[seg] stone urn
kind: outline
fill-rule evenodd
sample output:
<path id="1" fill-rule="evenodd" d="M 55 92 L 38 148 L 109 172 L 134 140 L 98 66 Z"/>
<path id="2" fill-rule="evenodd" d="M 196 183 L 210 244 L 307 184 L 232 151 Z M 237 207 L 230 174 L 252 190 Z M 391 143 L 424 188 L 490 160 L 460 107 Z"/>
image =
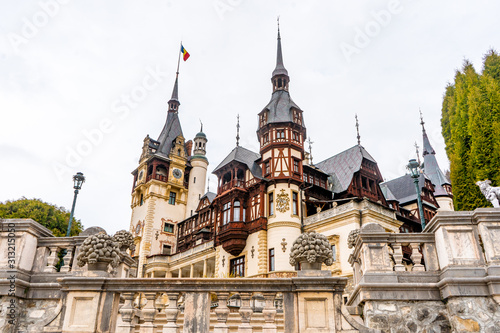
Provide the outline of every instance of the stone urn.
<path id="1" fill-rule="evenodd" d="M 120 252 L 124 253 L 129 249 L 132 251 L 136 250 L 135 249 L 135 245 L 133 239 L 133 237 L 131 233 L 125 230 L 121 230 L 117 232 L 116 232 L 114 236 L 113 235 L 114 240 L 118 243 L 118 246 L 120 250 Z"/>
<path id="2" fill-rule="evenodd" d="M 297 263 L 301 263 L 301 271 L 321 271 L 322 263 L 330 267 L 333 263 L 333 253 L 330 245 L 327 239 L 324 235 L 312 231 L 301 235 L 294 241 L 291 250 L 289 263 L 294 267 Z M 300 276 L 305 274 L 297 274 Z M 325 271 L 325 273 L 331 273 L 326 271 Z M 325 274 L 318 274 L 321 275 L 327 275 Z M 311 275 L 309 272 L 307 275 Z M 317 274 L 311 274 L 316 276 Z"/>
<path id="3" fill-rule="evenodd" d="M 78 266 L 82 267 L 86 264 L 88 264 L 88 269 L 89 275 L 106 276 L 110 264 L 115 269 L 121 261 L 119 245 L 114 238 L 102 232 L 96 235 L 92 235 L 86 238 L 80 248 L 80 252 L 76 259 Z"/>

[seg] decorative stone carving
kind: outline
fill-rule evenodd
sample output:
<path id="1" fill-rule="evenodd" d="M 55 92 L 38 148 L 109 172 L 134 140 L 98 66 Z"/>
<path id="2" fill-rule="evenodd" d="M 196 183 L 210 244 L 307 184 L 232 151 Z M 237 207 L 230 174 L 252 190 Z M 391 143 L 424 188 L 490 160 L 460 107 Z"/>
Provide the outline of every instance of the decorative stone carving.
<path id="1" fill-rule="evenodd" d="M 294 242 L 291 250 L 289 263 L 294 267 L 298 262 L 302 262 L 312 264 L 316 263 L 318 264 L 325 263 L 325 265 L 330 266 L 333 264 L 333 253 L 326 236 L 312 231 L 300 235 Z"/>
<path id="2" fill-rule="evenodd" d="M 281 189 L 280 193 L 277 195 L 276 202 L 276 207 L 279 212 L 284 213 L 289 210 L 289 206 L 290 200 L 289 196 L 285 191 L 284 189 Z"/>
<path id="3" fill-rule="evenodd" d="M 487 200 L 491 202 L 494 208 L 499 208 L 500 206 L 500 187 L 494 187 L 490 186 L 491 182 L 490 180 L 483 180 L 485 181 L 480 181 L 476 182 L 476 184 L 480 189 L 483 194 Z"/>
<path id="4" fill-rule="evenodd" d="M 117 232 L 116 232 L 114 236 L 113 237 L 118 244 L 118 246 L 121 252 L 125 252 L 128 248 L 132 251 L 136 250 L 135 249 L 135 246 L 132 234 L 129 232 L 125 230 L 121 230 Z"/>
<path id="5" fill-rule="evenodd" d="M 104 233 L 99 233 L 99 234 L 90 236 L 85 239 L 80 249 L 80 252 L 77 258 L 77 262 L 78 266 L 82 267 L 87 263 L 89 266 L 89 270 L 107 270 L 109 263 L 115 269 L 121 261 L 119 254 L 120 252 L 118 241 L 117 243 L 114 238 Z"/>
<path id="6" fill-rule="evenodd" d="M 354 248 L 356 241 L 360 232 L 360 229 L 354 229 L 349 233 L 347 242 L 348 244 L 348 248 L 350 249 Z"/>

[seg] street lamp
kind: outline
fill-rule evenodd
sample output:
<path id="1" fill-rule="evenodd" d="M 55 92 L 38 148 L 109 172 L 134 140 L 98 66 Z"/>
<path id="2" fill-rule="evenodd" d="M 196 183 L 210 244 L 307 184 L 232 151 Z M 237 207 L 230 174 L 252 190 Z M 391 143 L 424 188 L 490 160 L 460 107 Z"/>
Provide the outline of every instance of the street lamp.
<path id="1" fill-rule="evenodd" d="M 418 171 L 419 164 L 415 159 L 411 159 L 408 164 L 407 167 L 410 172 L 410 175 L 414 182 L 416 189 L 418 206 L 419 210 L 419 214 L 422 228 L 422 230 L 425 229 L 425 222 L 421 197 L 419 185 L 419 179 L 418 179 L 420 175 L 419 170 Z"/>
<path id="2" fill-rule="evenodd" d="M 69 237 L 72 223 L 77 196 L 85 180 L 83 173 L 79 172 L 77 174 L 73 176 L 74 186 L 75 191 L 74 192 L 74 198 L 71 211 L 70 216 L 66 237 Z"/>

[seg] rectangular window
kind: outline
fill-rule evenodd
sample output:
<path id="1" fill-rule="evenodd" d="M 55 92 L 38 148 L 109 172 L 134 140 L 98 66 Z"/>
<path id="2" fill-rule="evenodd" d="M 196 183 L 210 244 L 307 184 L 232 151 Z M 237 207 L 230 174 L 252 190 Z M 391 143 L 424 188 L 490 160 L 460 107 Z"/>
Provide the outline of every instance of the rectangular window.
<path id="1" fill-rule="evenodd" d="M 175 205 L 176 197 L 176 193 L 174 192 L 170 192 L 169 199 L 169 204 L 174 205 Z"/>
<path id="2" fill-rule="evenodd" d="M 163 231 L 166 232 L 170 233 L 174 233 L 174 225 L 170 223 L 165 223 L 164 226 Z"/>
<path id="3" fill-rule="evenodd" d="M 235 277 L 244 277 L 245 269 L 245 258 L 244 256 L 236 258 L 230 260 L 230 274 Z"/>
<path id="4" fill-rule="evenodd" d="M 292 209 L 293 215 L 298 215 L 298 193 L 296 192 L 292 192 L 292 198 L 293 204 Z"/>
<path id="5" fill-rule="evenodd" d="M 273 192 L 272 192 L 268 194 L 269 202 L 269 216 L 275 215 L 274 214 L 274 207 L 273 196 Z"/>
<path id="6" fill-rule="evenodd" d="M 165 255 L 170 255 L 171 253 L 171 249 L 173 248 L 169 245 L 163 244 L 162 249 L 162 254 Z"/>
<path id="7" fill-rule="evenodd" d="M 277 130 L 276 131 L 276 139 L 284 139 L 285 137 L 285 130 L 283 129 L 279 129 Z"/>
<path id="8" fill-rule="evenodd" d="M 292 139 L 297 142 L 300 142 L 300 136 L 298 132 L 297 131 L 293 131 L 292 135 Z"/>
<path id="9" fill-rule="evenodd" d="M 272 249 L 269 249 L 269 271 L 275 271 L 275 255 L 274 248 L 270 248 Z"/>
<path id="10" fill-rule="evenodd" d="M 367 178 L 363 177 L 361 177 L 362 183 L 362 188 L 368 190 L 368 183 Z"/>
<path id="11" fill-rule="evenodd" d="M 270 174 L 271 170 L 270 172 L 270 162 L 268 161 L 266 162 L 265 163 L 265 175 L 266 175 Z"/>
<path id="12" fill-rule="evenodd" d="M 293 161 L 293 170 L 295 173 L 299 173 L 300 172 L 299 169 L 299 161 L 295 159 Z"/>
<path id="13" fill-rule="evenodd" d="M 332 246 L 331 244 L 331 248 L 333 253 L 333 261 L 335 262 L 337 261 L 336 254 L 336 246 L 334 243 Z"/>

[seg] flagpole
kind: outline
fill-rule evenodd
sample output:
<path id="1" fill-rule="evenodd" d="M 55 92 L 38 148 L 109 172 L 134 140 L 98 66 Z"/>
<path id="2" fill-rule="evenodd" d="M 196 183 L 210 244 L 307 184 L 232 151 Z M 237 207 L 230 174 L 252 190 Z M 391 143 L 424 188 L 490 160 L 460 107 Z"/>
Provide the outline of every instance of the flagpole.
<path id="1" fill-rule="evenodd" d="M 181 48 L 179 48 L 178 64 L 177 65 L 176 77 L 178 77 L 179 71 L 180 60 L 181 54 L 182 44 L 182 40 L 180 44 Z"/>

